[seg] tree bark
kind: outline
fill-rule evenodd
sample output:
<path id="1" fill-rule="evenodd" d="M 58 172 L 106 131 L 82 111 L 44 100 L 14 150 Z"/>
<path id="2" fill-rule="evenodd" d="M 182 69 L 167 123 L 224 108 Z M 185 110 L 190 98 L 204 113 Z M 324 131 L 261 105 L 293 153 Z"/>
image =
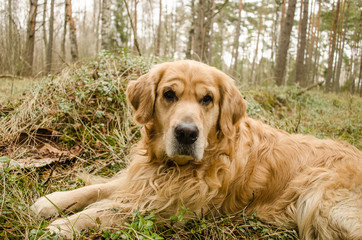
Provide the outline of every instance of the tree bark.
<path id="1" fill-rule="evenodd" d="M 31 0 L 30 3 L 30 7 L 29 16 L 27 24 L 27 35 L 25 51 L 25 74 L 30 75 L 32 74 L 33 60 L 34 53 L 35 39 L 36 18 L 37 13 L 38 1 L 39 0 Z"/>
<path id="2" fill-rule="evenodd" d="M 69 24 L 70 28 L 70 35 L 69 33 L 71 47 L 71 51 L 72 61 L 74 62 L 78 60 L 78 47 L 76 33 L 76 28 L 74 20 L 72 17 L 72 9 L 71 0 L 66 0 L 66 7 L 67 23 Z"/>
<path id="3" fill-rule="evenodd" d="M 276 61 L 276 66 L 274 76 L 277 85 L 279 86 L 283 84 L 285 73 L 287 58 L 287 54 L 289 47 L 291 31 L 292 31 L 294 17 L 296 5 L 296 0 L 289 0 L 286 19 L 285 20 L 282 29 L 280 33 L 278 51 Z"/>
<path id="4" fill-rule="evenodd" d="M 103 0 L 102 9 L 102 15 L 101 20 L 102 24 L 101 33 L 101 49 L 104 50 L 110 50 L 111 46 L 110 36 L 111 30 L 111 15 L 112 17 L 111 10 L 111 0 Z"/>
<path id="5" fill-rule="evenodd" d="M 242 4 L 242 0 L 239 0 L 238 18 L 237 24 L 236 27 L 236 31 L 234 40 L 233 53 L 234 64 L 233 65 L 233 76 L 236 77 L 237 73 L 238 60 L 239 50 L 239 44 L 241 25 L 241 20 Z"/>
<path id="6" fill-rule="evenodd" d="M 316 39 L 315 43 L 314 60 L 312 78 L 312 83 L 314 83 L 318 73 L 318 71 L 319 63 L 318 65 L 319 59 L 319 44 L 321 31 L 320 30 L 321 12 L 321 1 L 323 0 L 319 0 L 319 4 L 318 11 L 316 19 Z"/>
<path id="7" fill-rule="evenodd" d="M 280 32 L 279 30 L 280 34 L 282 32 L 284 23 L 285 23 L 286 7 L 287 0 L 283 0 L 282 4 L 281 5 L 281 15 L 280 28 Z"/>
<path id="8" fill-rule="evenodd" d="M 279 13 L 279 7 L 276 7 L 275 12 L 275 14 L 273 22 L 272 40 L 271 47 L 270 59 L 271 63 L 271 71 L 274 72 L 275 67 L 275 63 L 274 58 L 277 46 L 276 47 L 277 35 L 277 24 L 279 20 L 279 16 L 278 11 Z"/>
<path id="9" fill-rule="evenodd" d="M 138 23 L 137 10 L 138 0 L 134 0 L 134 22 L 133 20 L 134 26 L 134 43 L 133 47 L 135 51 L 138 51 L 139 48 L 138 43 Z"/>
<path id="10" fill-rule="evenodd" d="M 255 51 L 252 63 L 250 76 L 249 80 L 252 84 L 254 82 L 255 84 L 254 75 L 255 67 L 257 55 L 258 55 L 259 47 L 260 38 L 262 26 L 263 25 L 262 21 L 263 21 L 262 17 L 263 9 L 263 5 L 260 9 L 259 16 L 259 21 L 258 28 L 257 39 Z"/>
<path id="11" fill-rule="evenodd" d="M 97 55 L 99 51 L 99 37 L 100 21 L 102 13 L 103 6 L 102 4 L 102 0 L 99 0 L 98 5 L 98 13 L 96 27 L 96 50 L 95 48 Z"/>
<path id="12" fill-rule="evenodd" d="M 305 78 L 305 67 L 304 60 L 306 44 L 307 29 L 308 21 L 308 10 L 309 0 L 304 0 L 303 5 L 303 14 L 301 26 L 300 37 L 300 44 L 297 53 L 296 61 L 295 74 L 295 83 L 299 83 L 302 87 L 304 87 L 308 84 Z"/>
<path id="13" fill-rule="evenodd" d="M 313 53 L 315 43 L 316 35 L 316 18 L 315 9 L 314 11 L 316 1 L 312 2 L 312 7 L 310 17 L 308 30 L 309 42 L 306 52 L 307 53 L 305 67 L 305 76 L 306 85 L 310 84 L 311 80 L 310 82 L 311 77 L 310 75 L 312 63 Z"/>
<path id="14" fill-rule="evenodd" d="M 54 27 L 54 0 L 51 0 L 51 9 L 49 23 L 49 35 L 48 39 L 49 39 L 47 51 L 46 60 L 46 73 L 50 73 L 52 68 L 52 57 L 53 45 Z"/>
<path id="15" fill-rule="evenodd" d="M 14 64 L 13 64 L 15 61 L 14 55 L 13 36 L 13 29 L 12 8 L 13 10 L 12 4 L 12 0 L 8 0 L 8 44 L 7 44 L 9 52 L 8 53 L 8 59 L 11 64 L 9 66 L 9 71 L 12 73 L 14 73 Z"/>
<path id="16" fill-rule="evenodd" d="M 136 31 L 137 31 L 135 27 L 134 26 L 132 18 L 129 10 L 128 5 L 126 0 L 124 0 L 124 2 L 127 12 L 130 22 L 132 31 L 133 31 L 134 35 L 134 45 L 140 57 L 142 55 L 138 44 L 137 36 Z"/>
<path id="17" fill-rule="evenodd" d="M 212 5 L 209 16 L 210 16 L 209 21 L 210 21 L 209 26 L 210 26 L 209 29 L 210 34 L 208 46 L 208 63 L 211 64 L 212 64 L 213 50 L 214 32 L 213 23 L 214 25 L 214 14 L 213 16 L 215 9 L 215 0 L 212 0 Z"/>
<path id="18" fill-rule="evenodd" d="M 194 46 L 195 28 L 196 21 L 195 18 L 195 9 L 194 0 L 191 0 L 191 15 L 192 19 L 190 28 L 189 33 L 187 47 L 186 53 L 186 57 L 187 59 L 191 59 L 193 53 L 194 47 L 192 46 Z"/>
<path id="19" fill-rule="evenodd" d="M 48 43 L 46 33 L 47 33 L 46 30 L 46 21 L 47 5 L 47 0 L 44 0 L 43 7 L 42 25 L 43 29 L 43 40 L 45 48 L 44 48 L 46 52 L 47 46 L 48 48 Z"/>
<path id="20" fill-rule="evenodd" d="M 155 55 L 158 56 L 160 55 L 161 36 L 162 24 L 162 0 L 159 0 L 159 20 L 157 32 L 157 39 L 156 44 Z"/>
<path id="21" fill-rule="evenodd" d="M 337 0 L 337 4 L 334 22 L 332 25 L 332 35 L 330 47 L 330 52 L 328 60 L 328 65 L 326 77 L 325 92 L 329 92 L 331 89 L 331 81 L 333 73 L 333 66 L 335 50 L 336 42 L 338 20 L 339 14 L 340 4 L 340 0 Z"/>
<path id="22" fill-rule="evenodd" d="M 66 52 L 65 45 L 66 41 L 67 27 L 67 0 L 65 0 L 64 17 L 63 34 L 61 47 L 62 53 L 62 57 L 65 61 L 66 57 Z"/>
<path id="23" fill-rule="evenodd" d="M 362 53 L 361 51 L 360 58 L 360 64 L 359 75 L 358 80 L 359 94 L 361 98 L 362 96 Z M 353 85 L 355 84 L 353 81 Z"/>
<path id="24" fill-rule="evenodd" d="M 337 65 L 335 80 L 335 89 L 336 93 L 338 93 L 340 84 L 339 85 L 340 80 L 340 76 L 342 64 L 343 57 L 344 51 L 344 47 L 346 34 L 348 25 L 348 21 L 350 4 L 350 0 L 347 0 L 347 4 L 344 22 L 343 25 L 343 30 L 341 40 L 341 47 L 340 47 L 338 55 L 339 55 Z"/>
<path id="25" fill-rule="evenodd" d="M 202 61 L 203 55 L 203 49 L 204 34 L 205 30 L 204 25 L 205 18 L 204 15 L 205 11 L 204 0 L 199 0 L 197 15 L 196 28 L 194 46 L 193 58 L 198 60 L 201 61 Z"/>

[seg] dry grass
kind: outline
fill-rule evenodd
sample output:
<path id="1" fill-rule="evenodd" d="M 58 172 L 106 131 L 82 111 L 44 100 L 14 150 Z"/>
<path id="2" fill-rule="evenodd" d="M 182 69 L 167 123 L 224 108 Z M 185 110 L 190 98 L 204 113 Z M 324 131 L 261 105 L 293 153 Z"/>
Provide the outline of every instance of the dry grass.
<path id="1" fill-rule="evenodd" d="M 130 109 L 126 105 L 124 92 L 128 81 L 135 79 L 147 70 L 154 60 L 132 57 L 120 52 L 120 54 L 103 54 L 90 63 L 66 69 L 57 76 L 45 78 L 17 102 L 13 101 L 0 109 L 0 160 L 4 167 L 0 171 L 0 190 L 2 194 L 0 201 L 0 239 L 54 239 L 44 228 L 52 219 L 35 219 L 29 208 L 32 202 L 41 195 L 58 190 L 70 190 L 84 185 L 83 181 L 77 177 L 77 171 L 85 171 L 98 175 L 111 176 L 125 166 L 130 146 L 139 138 L 139 127 L 132 121 Z M 325 95 L 318 92 L 309 92 L 300 96 L 296 96 L 300 89 L 294 87 L 249 89 L 240 87 L 249 104 L 248 114 L 254 117 L 259 118 L 276 127 L 292 132 L 310 133 L 322 138 L 329 137 L 348 141 L 361 149 L 362 121 L 362 100 L 358 97 L 347 95 Z M 178 216 L 172 217 L 172 223 L 183 223 L 170 225 L 170 221 L 163 222 L 159 216 L 155 216 L 151 213 L 136 214 L 123 229 L 113 229 L 101 232 L 96 229 L 82 233 L 83 239 L 117 239 L 121 238 L 130 239 L 168 238 L 179 239 L 297 239 L 297 232 L 268 225 L 259 221 L 255 215 L 249 216 L 244 215 L 203 218 L 196 218 L 188 221 L 183 218 L 184 212 L 180 212 Z M 9 159 L 37 158 L 48 157 L 52 155 L 63 160 L 40 168 L 15 168 L 9 165 Z M 64 152 L 71 151 L 74 157 L 60 155 L 55 152 L 41 152 L 44 142 Z"/>
<path id="2" fill-rule="evenodd" d="M 36 80 L 29 78 L 0 78 L 0 105 L 2 104 L 6 104 L 6 102 L 11 101 L 13 101 L 21 97 L 22 93 L 27 90 L 31 88 L 36 82 Z"/>

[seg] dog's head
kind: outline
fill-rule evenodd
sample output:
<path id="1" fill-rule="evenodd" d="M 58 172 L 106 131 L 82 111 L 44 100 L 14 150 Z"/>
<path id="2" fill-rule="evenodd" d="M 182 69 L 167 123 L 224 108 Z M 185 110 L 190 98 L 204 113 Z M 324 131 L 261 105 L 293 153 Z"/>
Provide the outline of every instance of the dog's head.
<path id="1" fill-rule="evenodd" d="M 210 139 L 215 139 L 219 135 L 230 138 L 234 135 L 236 123 L 246 114 L 246 103 L 231 78 L 219 70 L 196 61 L 185 60 L 165 63 L 157 65 L 136 81 L 131 81 L 127 89 L 127 96 L 129 102 L 135 110 L 135 119 L 139 124 L 152 124 L 152 134 L 151 138 L 154 146 L 154 153 L 158 159 L 172 159 L 181 165 L 191 160 L 200 161 L 203 157 L 205 149 L 209 146 Z"/>

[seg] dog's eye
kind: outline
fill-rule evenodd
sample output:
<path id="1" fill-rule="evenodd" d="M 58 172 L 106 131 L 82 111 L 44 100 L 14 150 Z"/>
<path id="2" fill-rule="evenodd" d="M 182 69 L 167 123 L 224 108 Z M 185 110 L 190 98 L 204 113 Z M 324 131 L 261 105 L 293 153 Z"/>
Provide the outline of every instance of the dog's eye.
<path id="1" fill-rule="evenodd" d="M 167 90 L 169 91 L 164 92 L 163 97 L 164 95 L 164 98 L 168 101 L 173 101 L 177 100 L 177 98 L 175 92 L 171 90 Z"/>
<path id="2" fill-rule="evenodd" d="M 206 106 L 210 103 L 211 103 L 213 99 L 210 95 L 206 95 L 206 97 L 205 95 L 201 101 L 202 104 Z"/>

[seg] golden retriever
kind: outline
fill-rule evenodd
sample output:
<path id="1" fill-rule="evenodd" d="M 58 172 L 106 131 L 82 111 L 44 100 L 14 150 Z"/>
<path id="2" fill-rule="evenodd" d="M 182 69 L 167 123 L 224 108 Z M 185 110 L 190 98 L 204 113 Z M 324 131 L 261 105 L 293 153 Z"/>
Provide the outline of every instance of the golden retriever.
<path id="1" fill-rule="evenodd" d="M 164 63 L 157 65 L 136 81 L 131 81 L 127 89 L 127 99 L 135 111 L 135 120 L 140 124 L 144 125 L 141 140 L 133 147 L 129 166 L 118 175 L 104 183 L 97 184 L 70 191 L 53 193 L 37 200 L 31 208 L 38 216 L 47 217 L 57 215 L 61 210 L 69 213 L 76 210 L 85 209 L 68 217 L 55 220 L 48 228 L 70 238 L 75 231 L 99 226 L 104 228 L 120 224 L 136 209 L 157 211 L 167 216 L 176 215 L 180 207 L 184 206 L 196 214 L 207 213 L 217 214 L 226 213 L 232 214 L 244 211 L 249 214 L 256 211 L 259 218 L 269 223 L 298 229 L 301 239 L 362 239 L 362 152 L 347 143 L 329 140 L 321 140 L 312 136 L 294 135 L 273 128 L 259 121 L 248 117 L 246 113 L 246 102 L 234 84 L 232 79 L 217 69 L 195 61 L 187 60 Z"/>

